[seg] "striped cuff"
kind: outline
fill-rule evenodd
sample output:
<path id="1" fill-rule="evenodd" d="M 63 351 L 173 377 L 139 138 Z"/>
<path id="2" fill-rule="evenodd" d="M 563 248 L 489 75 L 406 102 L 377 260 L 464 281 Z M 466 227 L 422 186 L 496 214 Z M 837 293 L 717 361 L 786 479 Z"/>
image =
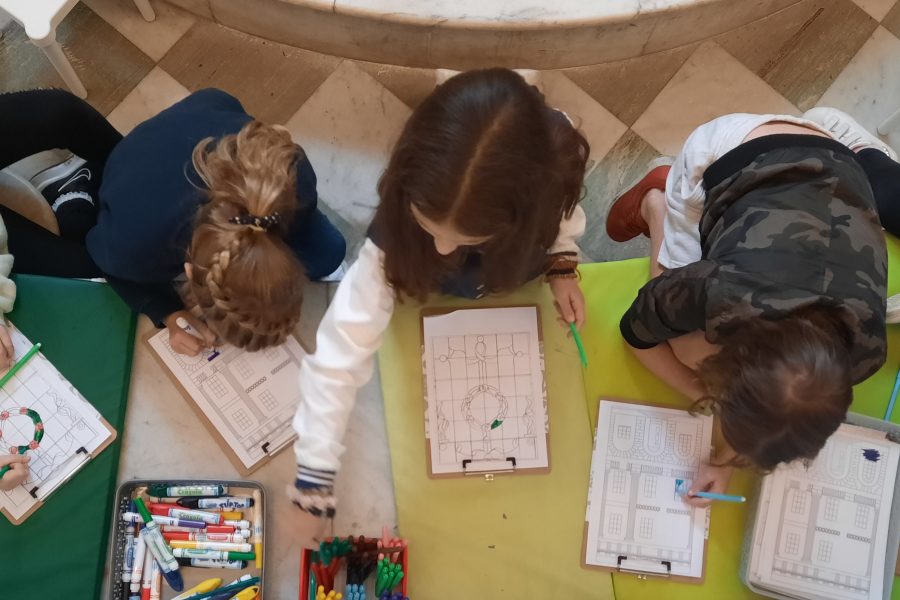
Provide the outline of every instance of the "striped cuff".
<path id="1" fill-rule="evenodd" d="M 298 465 L 297 475 L 295 483 L 295 487 L 299 489 L 325 487 L 333 487 L 336 471 L 320 470 Z"/>

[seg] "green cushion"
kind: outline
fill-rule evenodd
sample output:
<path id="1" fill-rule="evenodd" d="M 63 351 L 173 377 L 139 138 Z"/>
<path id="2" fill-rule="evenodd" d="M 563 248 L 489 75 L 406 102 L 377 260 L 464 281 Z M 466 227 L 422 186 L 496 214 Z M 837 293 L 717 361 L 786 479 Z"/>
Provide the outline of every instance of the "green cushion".
<path id="1" fill-rule="evenodd" d="M 21 525 L 14 526 L 0 516 L 0 561 L 2 576 L 0 596 L 12 598 L 99 598 L 106 559 L 108 537 L 132 362 L 136 317 L 107 284 L 32 276 L 15 276 L 18 292 L 15 309 L 9 318 L 30 340 L 43 343 L 42 351 L 59 370 L 99 411 L 118 432 L 116 441 L 88 464 L 71 480 L 49 497 L 46 503 Z"/>

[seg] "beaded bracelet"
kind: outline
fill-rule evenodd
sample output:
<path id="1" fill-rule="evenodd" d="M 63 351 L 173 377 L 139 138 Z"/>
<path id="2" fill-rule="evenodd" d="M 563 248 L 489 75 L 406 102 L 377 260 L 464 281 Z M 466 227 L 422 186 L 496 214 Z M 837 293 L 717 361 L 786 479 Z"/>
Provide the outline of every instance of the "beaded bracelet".
<path id="1" fill-rule="evenodd" d="M 39 448 L 41 440 L 44 434 L 44 426 L 41 418 L 38 412 L 32 409 L 25 407 L 18 408 L 18 415 L 14 415 L 8 410 L 0 411 L 0 438 L 3 438 L 3 425 L 13 416 L 26 416 L 31 419 L 34 427 L 33 440 L 26 445 L 13 446 L 9 448 L 9 453 L 23 455 L 29 450 L 34 450 Z M 0 479 L 4 476 L 6 472 L 11 469 L 10 465 L 0 467 Z"/>

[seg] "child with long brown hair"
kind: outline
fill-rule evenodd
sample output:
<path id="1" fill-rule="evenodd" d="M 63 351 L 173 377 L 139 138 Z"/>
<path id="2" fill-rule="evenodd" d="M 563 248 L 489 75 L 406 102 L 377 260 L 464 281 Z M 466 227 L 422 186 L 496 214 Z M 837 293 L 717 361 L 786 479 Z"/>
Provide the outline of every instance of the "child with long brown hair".
<path id="1" fill-rule="evenodd" d="M 308 544 L 319 529 L 318 517 L 334 514 L 333 482 L 344 449 L 341 443 L 358 388 L 370 378 L 375 356 L 397 300 L 424 300 L 428 294 L 440 292 L 471 298 L 509 290 L 544 275 L 558 304 L 561 320 L 580 326 L 584 319 L 584 301 L 577 282 L 577 238 L 584 232 L 585 214 L 579 206 L 589 146 L 565 115 L 547 106 L 540 92 L 511 70 L 490 69 L 459 74 L 438 87 L 413 113 L 400 136 L 378 188 L 381 201 L 357 262 L 349 269 L 319 327 L 316 352 L 304 360 L 300 374 L 301 400 L 293 424 L 299 435 L 295 447 L 299 466 L 294 484 L 288 487 L 289 496 L 302 511 L 299 517 L 301 541 Z"/>
<path id="2" fill-rule="evenodd" d="M 878 210 L 900 200 L 900 167 L 892 150 L 850 118 L 834 109 L 817 108 L 801 116 L 732 114 L 714 120 L 695 129 L 672 166 L 653 165 L 645 177 L 617 199 L 610 212 L 606 230 L 618 242 L 645 233 L 651 238 L 651 281 L 643 287 L 619 325 L 624 338 L 644 366 L 693 401 L 695 409 L 708 408 L 715 414 L 722 441 L 716 464 L 703 466 L 690 491 L 724 492 L 734 465 L 751 465 L 767 471 L 783 462 L 814 458 L 845 417 L 852 398 L 852 386 L 873 374 L 886 360 L 885 306 L 888 258 Z M 709 502 L 695 497 L 687 501 L 702 506 Z"/>

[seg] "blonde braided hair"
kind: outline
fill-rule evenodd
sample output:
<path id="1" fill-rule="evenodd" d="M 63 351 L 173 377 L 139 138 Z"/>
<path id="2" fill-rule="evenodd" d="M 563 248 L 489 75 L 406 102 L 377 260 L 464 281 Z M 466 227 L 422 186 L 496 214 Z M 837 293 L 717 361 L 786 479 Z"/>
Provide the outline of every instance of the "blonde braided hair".
<path id="1" fill-rule="evenodd" d="M 296 163 L 303 153 L 285 131 L 253 120 L 236 134 L 223 137 L 216 142 L 211 138 L 200 141 L 192 156 L 195 170 L 206 185 L 209 199 L 198 211 L 188 255 L 193 274 L 182 290 L 187 307 L 197 307 L 213 331 L 226 342 L 253 351 L 283 342 L 299 321 L 303 289 L 306 279 L 302 266 L 282 238 L 296 209 Z M 248 216 L 264 218 L 277 213 L 277 219 L 266 219 L 267 228 L 245 224 Z"/>

